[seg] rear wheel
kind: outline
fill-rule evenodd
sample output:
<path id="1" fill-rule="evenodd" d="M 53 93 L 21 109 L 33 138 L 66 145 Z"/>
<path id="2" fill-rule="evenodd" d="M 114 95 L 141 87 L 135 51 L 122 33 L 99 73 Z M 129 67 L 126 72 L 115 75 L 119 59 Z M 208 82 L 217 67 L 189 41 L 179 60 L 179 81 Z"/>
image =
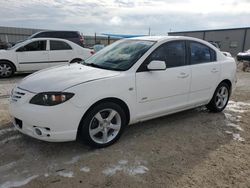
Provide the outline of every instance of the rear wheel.
<path id="1" fill-rule="evenodd" d="M 213 96 L 213 97 L 207 106 L 208 109 L 213 112 L 219 112 L 223 111 L 227 104 L 229 99 L 230 94 L 230 90 L 228 84 L 224 82 L 222 82 L 217 88 Z"/>
<path id="2" fill-rule="evenodd" d="M 80 137 L 88 144 L 94 147 L 100 148 L 101 147 L 106 147 L 116 142 L 120 137 L 126 124 L 126 116 L 123 109 L 118 105 L 114 103 L 110 102 L 106 102 L 96 106 L 91 110 L 90 111 L 83 120 L 80 126 L 81 126 L 80 130 Z"/>
<path id="3" fill-rule="evenodd" d="M 15 70 L 12 64 L 8 62 L 0 62 L 0 78 L 6 78 L 10 77 L 14 74 Z"/>

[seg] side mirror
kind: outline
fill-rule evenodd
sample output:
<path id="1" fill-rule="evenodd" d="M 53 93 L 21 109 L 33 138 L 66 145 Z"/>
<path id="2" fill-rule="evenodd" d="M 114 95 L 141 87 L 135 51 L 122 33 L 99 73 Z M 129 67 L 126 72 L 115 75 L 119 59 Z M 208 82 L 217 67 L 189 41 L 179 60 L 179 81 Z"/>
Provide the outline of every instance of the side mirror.
<path id="1" fill-rule="evenodd" d="M 165 61 L 162 61 L 154 60 L 152 61 L 147 65 L 147 69 L 150 71 L 155 71 L 166 70 L 166 65 Z"/>

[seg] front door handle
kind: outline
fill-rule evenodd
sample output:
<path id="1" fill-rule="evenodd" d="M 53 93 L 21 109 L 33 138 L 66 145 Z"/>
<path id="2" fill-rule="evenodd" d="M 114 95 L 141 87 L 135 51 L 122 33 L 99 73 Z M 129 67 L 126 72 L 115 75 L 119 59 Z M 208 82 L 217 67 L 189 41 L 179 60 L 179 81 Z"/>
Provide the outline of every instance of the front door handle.
<path id="1" fill-rule="evenodd" d="M 182 72 L 178 75 L 178 78 L 186 78 L 190 75 L 189 74 Z"/>

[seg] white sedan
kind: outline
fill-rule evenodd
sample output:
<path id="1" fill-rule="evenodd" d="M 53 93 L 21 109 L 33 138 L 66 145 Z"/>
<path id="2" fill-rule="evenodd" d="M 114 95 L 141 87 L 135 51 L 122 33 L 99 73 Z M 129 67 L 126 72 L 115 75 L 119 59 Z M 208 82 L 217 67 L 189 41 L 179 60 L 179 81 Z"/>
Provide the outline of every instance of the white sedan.
<path id="1" fill-rule="evenodd" d="M 233 58 L 224 56 L 219 50 L 209 43 L 199 39 L 184 37 L 139 37 L 141 38 L 126 39 L 118 41 L 100 51 L 80 64 L 73 64 L 69 66 L 56 67 L 49 70 L 41 71 L 24 78 L 12 91 L 10 106 L 10 113 L 13 119 L 13 123 L 20 132 L 41 140 L 50 141 L 69 141 L 74 140 L 78 137 L 95 147 L 104 147 L 112 144 L 118 140 L 127 124 L 132 124 L 173 113 L 204 105 L 213 112 L 221 112 L 226 106 L 236 81 L 236 64 Z"/>
<path id="2" fill-rule="evenodd" d="M 80 47 L 80 46 L 70 41 L 62 39 L 50 38 L 37 38 L 33 39 L 30 39 L 18 44 L 7 50 L 0 50 L 0 78 L 12 76 L 15 72 L 32 72 L 46 68 L 59 65 L 65 65 L 69 63 L 72 63 L 87 59 L 89 57 L 93 54 L 93 51 L 89 49 Z"/>

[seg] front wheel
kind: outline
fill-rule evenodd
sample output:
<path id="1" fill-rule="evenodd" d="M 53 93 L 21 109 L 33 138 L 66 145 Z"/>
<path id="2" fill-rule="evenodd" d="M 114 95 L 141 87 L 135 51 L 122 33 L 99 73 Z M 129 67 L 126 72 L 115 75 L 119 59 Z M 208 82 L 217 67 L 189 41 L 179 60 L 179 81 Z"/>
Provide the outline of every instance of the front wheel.
<path id="1" fill-rule="evenodd" d="M 14 74 L 15 70 L 14 72 L 14 67 L 8 62 L 0 62 L 0 78 L 6 78 L 10 77 Z"/>
<path id="2" fill-rule="evenodd" d="M 118 105 L 114 103 L 110 102 L 106 102 L 98 105 L 91 109 L 81 123 L 79 131 L 80 131 L 80 137 L 88 144 L 92 146 L 97 148 L 106 147 L 116 142 L 120 137 L 126 124 L 126 116 L 123 109 Z"/>
<path id="3" fill-rule="evenodd" d="M 217 88 L 213 96 L 213 97 L 209 103 L 206 107 L 211 111 L 214 112 L 220 112 L 224 110 L 228 102 L 230 94 L 229 85 L 224 82 L 222 82 Z"/>

